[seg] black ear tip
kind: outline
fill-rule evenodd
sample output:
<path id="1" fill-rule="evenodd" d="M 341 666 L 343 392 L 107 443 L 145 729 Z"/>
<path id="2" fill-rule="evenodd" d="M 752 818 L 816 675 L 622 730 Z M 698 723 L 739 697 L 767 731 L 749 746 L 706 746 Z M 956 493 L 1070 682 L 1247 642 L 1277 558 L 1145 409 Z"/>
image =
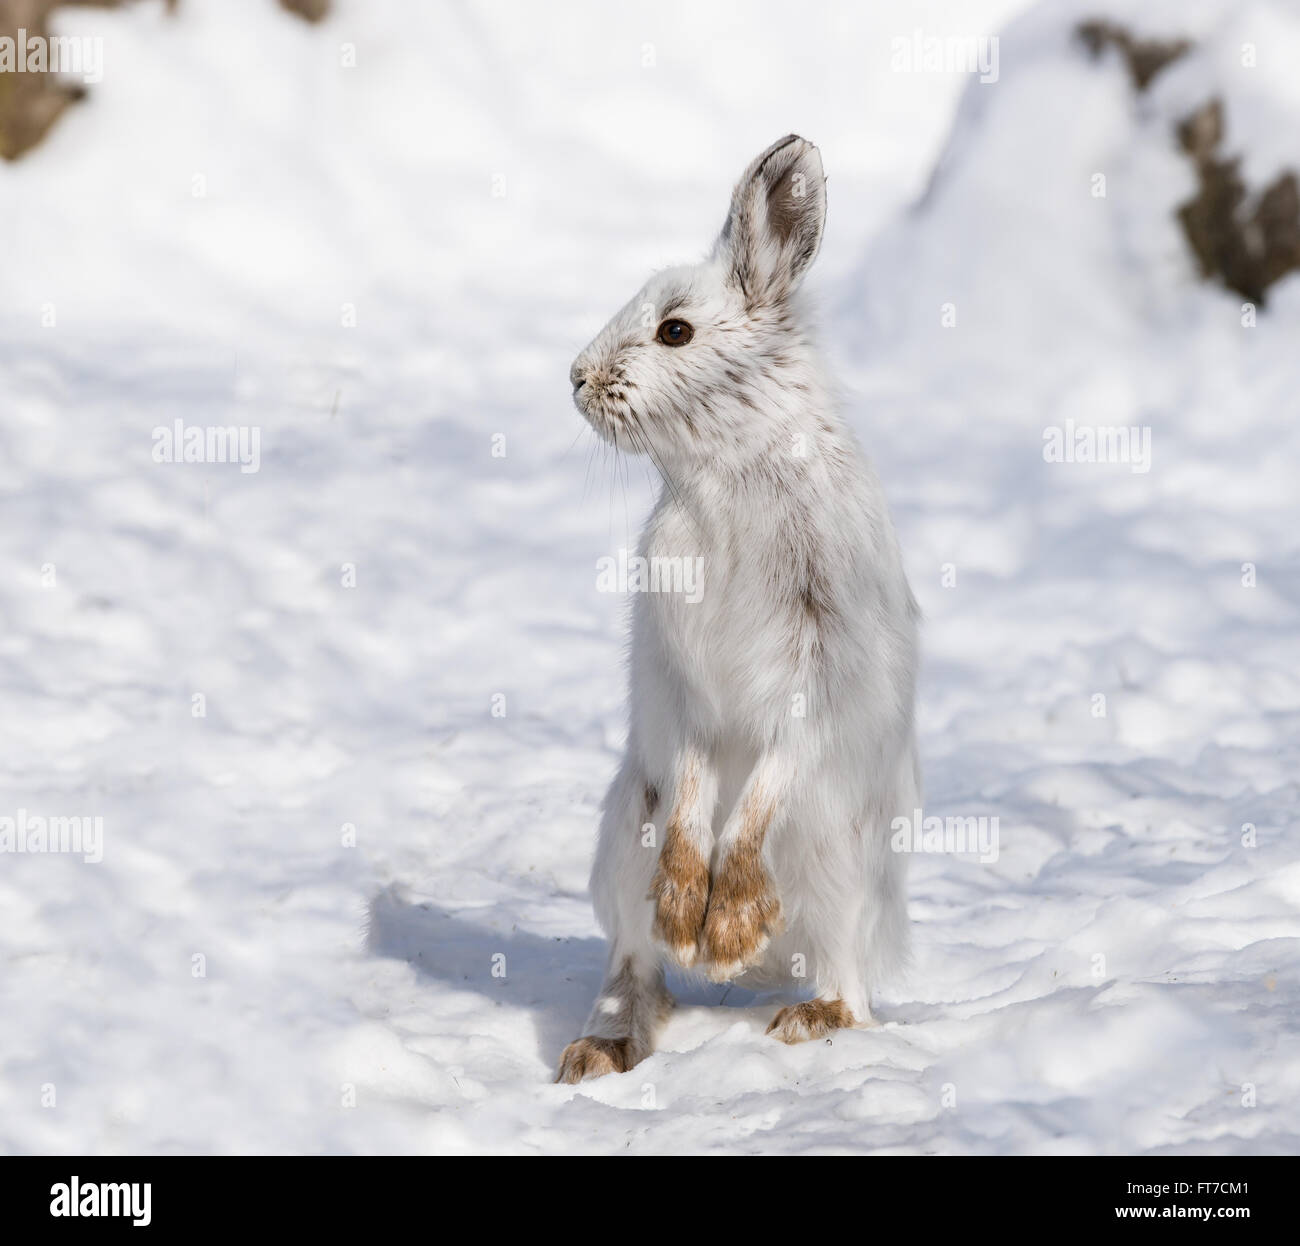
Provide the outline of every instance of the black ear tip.
<path id="1" fill-rule="evenodd" d="M 790 134 L 771 146 L 760 159 L 761 166 L 765 168 L 769 167 L 769 163 L 775 159 L 781 163 L 808 162 L 820 171 L 821 161 L 821 153 L 815 144 L 798 134 Z"/>
<path id="2" fill-rule="evenodd" d="M 768 157 L 773 156 L 792 146 L 797 145 L 812 146 L 799 135 L 791 133 L 771 145 L 767 150 Z"/>
<path id="3" fill-rule="evenodd" d="M 815 145 L 798 135 L 792 133 L 774 143 L 756 158 L 750 170 L 752 176 L 770 175 L 770 171 L 776 168 L 785 167 L 787 161 L 804 159 L 810 156 L 815 157 L 820 165 L 820 154 Z M 783 155 L 791 148 L 798 148 L 790 155 Z"/>

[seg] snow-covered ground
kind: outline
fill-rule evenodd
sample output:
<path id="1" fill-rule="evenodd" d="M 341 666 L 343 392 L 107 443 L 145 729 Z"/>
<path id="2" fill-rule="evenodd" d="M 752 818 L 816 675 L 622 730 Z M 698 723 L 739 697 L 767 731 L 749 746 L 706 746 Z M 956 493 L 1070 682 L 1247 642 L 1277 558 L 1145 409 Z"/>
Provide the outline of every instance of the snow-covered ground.
<path id="1" fill-rule="evenodd" d="M 1239 297 L 1199 283 L 1171 212 L 1194 188 L 1170 126 L 1215 91 L 1252 187 L 1300 159 L 1300 6 L 1282 0 L 919 4 L 419 4 L 352 0 L 311 28 L 262 0 L 189 0 L 172 21 L 153 3 L 112 14 L 73 10 L 59 28 L 104 37 L 105 76 L 27 160 L 0 169 L 0 814 L 102 817 L 102 857 L 0 853 L 0 1152 L 1295 1151 L 1300 1140 L 1300 866 L 1295 849 L 1300 788 L 1299 279 L 1284 281 L 1254 327 L 1243 328 Z M 596 591 L 596 559 L 631 544 L 652 495 L 645 467 L 604 458 L 568 401 L 568 361 L 655 265 L 699 255 L 720 223 L 732 181 L 755 151 L 792 129 L 819 142 L 830 177 L 829 232 L 813 278 L 852 422 L 883 476 L 926 623 L 921 741 L 930 815 L 999 818 L 998 860 L 920 855 L 912 868 L 915 969 L 879 1002 L 880 1028 L 789 1049 L 763 1036 L 773 1001 L 687 983 L 658 1053 L 630 1073 L 571 1088 L 549 1084 L 555 1058 L 584 1020 L 604 959 L 585 890 L 597 807 L 621 746 L 623 599 Z M 1113 56 L 1093 64 L 1067 36 L 1078 17 L 1131 11 L 1139 31 L 1200 41 L 1138 98 Z M 179 421 L 259 430 L 260 467 L 154 462 L 154 431 Z M 998 80 L 891 68 L 893 40 L 1000 33 Z M 1149 428 L 1150 465 L 1045 462 L 1044 437 L 1068 425 Z"/>

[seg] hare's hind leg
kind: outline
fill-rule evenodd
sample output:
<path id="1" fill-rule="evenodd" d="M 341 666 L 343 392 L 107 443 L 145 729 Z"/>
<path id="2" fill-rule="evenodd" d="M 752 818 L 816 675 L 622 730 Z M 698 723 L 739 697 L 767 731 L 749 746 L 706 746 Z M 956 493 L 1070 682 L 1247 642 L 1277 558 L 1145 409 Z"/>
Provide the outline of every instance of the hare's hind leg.
<path id="1" fill-rule="evenodd" d="M 626 1072 L 651 1053 L 656 1032 L 672 1007 L 672 999 L 665 985 L 662 965 L 621 953 L 615 948 L 604 981 L 587 1023 L 585 1035 L 569 1044 L 560 1057 L 556 1082 L 572 1083 L 614 1072 Z"/>
<path id="2" fill-rule="evenodd" d="M 816 845 L 818 850 L 784 858 L 783 870 L 791 875 L 789 884 L 799 895 L 799 920 L 788 941 L 790 949 L 803 953 L 803 972 L 811 977 L 815 998 L 779 1009 L 766 1032 L 786 1044 L 825 1037 L 837 1030 L 873 1026 L 870 1007 L 872 986 L 879 976 L 879 926 L 890 927 L 898 896 L 894 884 L 898 861 L 883 835 L 870 835 L 859 825 L 847 833 L 825 835 Z M 830 817 L 826 825 L 841 825 L 841 818 Z"/>
<path id="3" fill-rule="evenodd" d="M 824 1037 L 839 1029 L 865 1028 L 874 1024 L 870 1012 L 868 992 L 862 989 L 859 968 L 843 950 L 823 947 L 811 953 L 817 965 L 815 978 L 816 994 L 813 999 L 781 1007 L 765 1031 L 782 1042 L 792 1044 Z"/>
<path id="4" fill-rule="evenodd" d="M 597 916 L 610 940 L 610 955 L 605 977 L 582 1036 L 569 1045 L 561 1056 L 555 1081 L 570 1083 L 632 1068 L 652 1052 L 657 1031 L 673 1005 L 665 984 L 661 953 L 651 940 L 653 907 L 648 895 L 657 855 L 652 844 L 642 845 L 643 827 L 654 819 L 661 798 L 629 757 L 615 779 L 606 800 L 591 883 Z"/>

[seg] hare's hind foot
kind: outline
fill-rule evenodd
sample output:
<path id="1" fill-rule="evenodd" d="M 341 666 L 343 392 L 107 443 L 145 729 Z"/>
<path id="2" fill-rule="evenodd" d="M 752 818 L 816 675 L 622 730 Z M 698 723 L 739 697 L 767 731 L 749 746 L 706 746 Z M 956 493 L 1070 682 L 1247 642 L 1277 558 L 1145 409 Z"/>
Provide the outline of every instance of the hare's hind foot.
<path id="1" fill-rule="evenodd" d="M 603 1076 L 609 1073 L 625 1072 L 639 1062 L 644 1053 L 635 1052 L 630 1038 L 604 1038 L 593 1036 L 585 1036 L 570 1043 L 561 1055 L 555 1081 L 559 1083 L 575 1084 L 585 1079 Z"/>
<path id="2" fill-rule="evenodd" d="M 662 967 L 656 958 L 635 959 L 629 956 L 614 956 L 587 1023 L 587 1033 L 567 1046 L 560 1057 L 555 1082 L 571 1084 L 612 1073 L 626 1072 L 651 1054 L 657 1031 L 673 1007 L 673 999 L 664 982 Z"/>
<path id="3" fill-rule="evenodd" d="M 849 1028 L 859 1024 L 843 1001 L 838 999 L 817 999 L 781 1008 L 765 1031 L 784 1043 L 792 1044 L 823 1037 L 838 1029 Z"/>

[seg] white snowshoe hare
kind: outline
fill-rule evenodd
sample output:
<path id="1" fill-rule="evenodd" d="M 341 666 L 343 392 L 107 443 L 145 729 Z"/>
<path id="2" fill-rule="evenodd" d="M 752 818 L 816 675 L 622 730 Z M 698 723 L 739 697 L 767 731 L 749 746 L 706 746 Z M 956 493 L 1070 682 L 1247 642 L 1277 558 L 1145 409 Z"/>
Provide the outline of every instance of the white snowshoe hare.
<path id="1" fill-rule="evenodd" d="M 788 1043 L 870 1023 L 870 990 L 906 957 L 905 856 L 890 850 L 891 821 L 921 804 L 913 725 L 918 616 L 880 486 L 839 415 L 800 311 L 796 290 L 819 249 L 825 217 L 825 180 L 817 147 L 792 134 L 755 158 L 734 191 L 728 218 L 709 259 L 656 274 L 579 356 L 571 369 L 575 403 L 598 434 L 620 450 L 648 455 L 665 483 L 640 543 L 645 560 L 702 559 L 702 585 L 693 592 L 647 591 L 634 597 L 630 670 L 630 725 L 625 757 L 606 797 L 591 884 L 597 917 L 610 939 L 610 964 L 584 1034 L 564 1050 L 556 1081 L 571 1082 L 631 1068 L 648 1055 L 672 1002 L 664 980 L 665 961 L 743 985 L 812 987 L 814 998 L 779 1009 L 767 1032 Z"/>

